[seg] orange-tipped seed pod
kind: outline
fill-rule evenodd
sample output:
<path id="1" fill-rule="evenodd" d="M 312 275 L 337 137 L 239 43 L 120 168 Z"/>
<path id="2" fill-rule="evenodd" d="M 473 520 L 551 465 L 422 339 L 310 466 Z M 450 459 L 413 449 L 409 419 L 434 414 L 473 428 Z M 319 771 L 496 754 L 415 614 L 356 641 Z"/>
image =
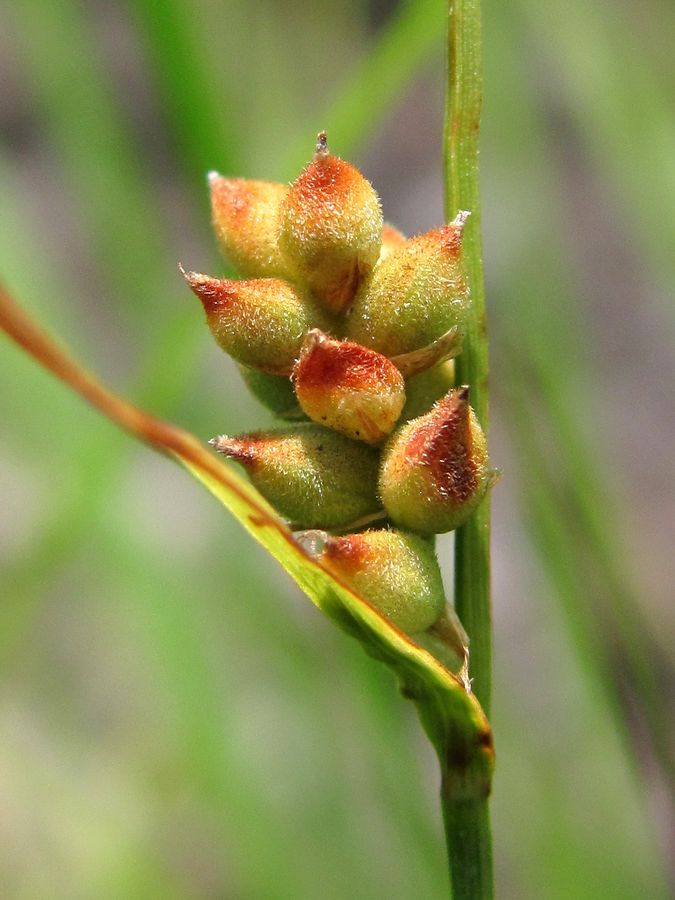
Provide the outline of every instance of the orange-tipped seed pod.
<path id="1" fill-rule="evenodd" d="M 381 245 L 382 215 L 378 197 L 370 184 L 354 166 L 329 153 L 325 133 L 320 133 L 314 158 L 290 187 L 280 209 L 279 246 L 292 267 L 325 307 L 335 314 L 345 311 L 351 302 L 362 278 L 369 273 L 377 261 Z"/>
<path id="2" fill-rule="evenodd" d="M 271 374 L 290 374 L 306 333 L 311 327 L 325 322 L 323 313 L 294 287 L 281 279 L 229 280 L 186 271 L 181 266 L 181 271 L 193 292 L 202 302 L 210 331 L 219 345 L 238 362 Z"/>
<path id="3" fill-rule="evenodd" d="M 289 267 L 278 246 L 279 208 L 287 193 L 288 189 L 286 185 L 274 182 L 223 177 L 214 171 L 208 175 L 212 212 L 212 223 L 222 254 L 242 276 L 255 278 L 268 277 L 288 278 L 290 273 Z"/>
<path id="4" fill-rule="evenodd" d="M 437 620 L 445 607 L 445 600 L 441 574 L 431 541 L 418 535 L 392 530 L 372 530 L 357 534 L 327 538 L 320 560 L 357 591 L 362 594 L 396 626 L 406 633 L 423 632 Z"/>
<path id="5" fill-rule="evenodd" d="M 381 508 L 376 496 L 378 453 L 364 444 L 351 441 L 337 433 L 315 425 L 299 425 L 292 428 L 256 433 L 233 438 L 222 436 L 211 441 L 216 450 L 243 465 L 253 484 L 274 507 L 296 527 L 331 529 L 349 527 L 352 523 L 376 512 Z"/>
<path id="6" fill-rule="evenodd" d="M 396 432 L 384 450 L 379 485 L 380 495 L 387 513 L 396 524 L 424 534 L 449 532 L 462 524 L 481 502 L 492 479 L 488 464 L 485 436 L 468 401 L 469 388 L 463 387 L 450 392 L 434 406 L 430 412 L 408 423 Z"/>
<path id="7" fill-rule="evenodd" d="M 405 401 L 404 379 L 395 365 L 382 355 L 351 342 L 331 339 L 319 330 L 311 330 L 307 336 L 292 376 L 296 394 L 301 407 L 310 418 L 352 438 L 372 444 L 379 444 L 389 435 L 399 417 Z"/>
<path id="8" fill-rule="evenodd" d="M 355 297 L 346 328 L 346 337 L 391 357 L 409 352 L 431 343 L 455 326 L 462 327 L 469 307 L 469 293 L 460 258 L 461 236 L 467 214 L 460 214 L 451 224 L 411 239 L 384 259 L 362 285 Z"/>

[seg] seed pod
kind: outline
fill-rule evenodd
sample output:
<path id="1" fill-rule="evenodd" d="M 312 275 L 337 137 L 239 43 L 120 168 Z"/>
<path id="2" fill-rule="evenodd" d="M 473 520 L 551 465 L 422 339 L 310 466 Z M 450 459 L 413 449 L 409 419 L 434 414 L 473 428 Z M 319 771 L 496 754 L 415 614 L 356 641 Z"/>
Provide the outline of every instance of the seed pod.
<path id="1" fill-rule="evenodd" d="M 433 546 L 428 539 L 413 534 L 392 530 L 371 530 L 358 534 L 327 538 L 320 560 L 357 591 L 361 593 L 397 627 L 407 633 L 424 631 L 434 623 L 446 606 L 441 574 Z"/>
<path id="2" fill-rule="evenodd" d="M 246 385 L 256 399 L 278 418 L 296 421 L 306 418 L 298 403 L 290 377 L 271 375 L 239 364 L 239 370 Z"/>
<path id="3" fill-rule="evenodd" d="M 480 503 L 490 483 L 485 437 L 468 402 L 468 387 L 452 390 L 426 414 L 404 425 L 393 437 L 384 451 L 380 477 L 380 493 L 387 513 L 396 524 L 425 534 L 449 532 L 462 524 Z"/>
<path id="4" fill-rule="evenodd" d="M 322 312 L 310 301 L 301 295 L 295 287 L 280 279 L 231 280 L 219 279 L 193 272 L 186 272 L 181 266 L 181 271 L 193 292 L 202 301 L 210 330 L 219 345 L 238 362 L 271 374 L 289 374 L 300 350 L 305 333 L 314 325 L 326 322 Z"/>
<path id="5" fill-rule="evenodd" d="M 406 238 L 403 233 L 389 223 L 384 223 L 381 238 L 382 241 L 379 258 L 379 262 L 388 257 L 391 253 L 399 248 L 406 243 Z"/>
<path id="6" fill-rule="evenodd" d="M 310 418 L 352 438 L 374 444 L 380 444 L 393 429 L 405 402 L 404 380 L 397 367 L 382 355 L 351 342 L 334 340 L 318 330 L 312 330 L 308 334 L 293 372 L 293 381 L 300 406 Z"/>
<path id="7" fill-rule="evenodd" d="M 346 330 L 346 336 L 389 357 L 409 352 L 431 343 L 455 326 L 462 327 L 469 307 L 469 293 L 460 258 L 461 236 L 466 214 L 460 214 L 453 223 L 411 239 L 384 259 L 362 285 L 354 300 Z"/>
<path id="8" fill-rule="evenodd" d="M 400 422 L 405 422 L 429 412 L 433 404 L 445 396 L 455 383 L 455 371 L 454 360 L 450 359 L 406 380 L 405 388 L 406 392 L 406 402 L 400 418 Z"/>
<path id="9" fill-rule="evenodd" d="M 209 179 L 213 226 L 222 254 L 242 276 L 255 278 L 268 277 L 290 278 L 289 267 L 278 246 L 279 207 L 289 188 L 280 183 L 223 177 L 215 172 L 210 172 Z"/>
<path id="10" fill-rule="evenodd" d="M 291 186 L 280 210 L 279 244 L 289 263 L 325 307 L 336 314 L 347 309 L 363 277 L 368 274 L 378 259 L 381 244 L 382 216 L 378 197 L 369 182 L 352 165 L 330 154 L 327 147 L 325 133 L 320 133 L 315 156 Z"/>
<path id="11" fill-rule="evenodd" d="M 315 425 L 299 425 L 291 428 L 245 435 L 236 438 L 218 437 L 210 441 L 217 451 L 242 464 L 247 471 L 252 483 L 273 506 L 297 528 L 317 528 L 332 529 L 350 526 L 352 522 L 374 513 L 381 508 L 376 496 L 378 453 L 364 444 L 351 441 L 337 433 Z"/>

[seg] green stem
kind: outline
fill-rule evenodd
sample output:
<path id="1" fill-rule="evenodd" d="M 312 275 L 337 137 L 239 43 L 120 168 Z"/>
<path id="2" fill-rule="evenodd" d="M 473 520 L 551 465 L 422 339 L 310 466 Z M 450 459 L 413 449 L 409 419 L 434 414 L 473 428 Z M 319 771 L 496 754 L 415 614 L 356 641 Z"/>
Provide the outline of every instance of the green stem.
<path id="1" fill-rule="evenodd" d="M 448 221 L 461 209 L 472 212 L 464 232 L 463 254 L 472 297 L 472 312 L 467 326 L 463 352 L 456 360 L 457 382 L 471 386 L 472 404 L 484 430 L 488 429 L 488 365 L 479 199 L 478 147 L 482 94 L 481 30 L 480 0 L 448 0 L 448 79 L 444 142 L 446 216 Z M 485 711 L 489 716 L 492 663 L 490 581 L 490 509 L 488 497 L 470 520 L 455 533 L 455 607 L 470 637 L 472 686 Z M 441 794 L 453 896 L 454 900 L 490 900 L 493 896 L 492 852 L 487 791 L 456 792 L 453 772 L 444 766 Z"/>
<path id="2" fill-rule="evenodd" d="M 453 900 L 490 900 L 493 896 L 492 855 L 489 810 L 487 797 L 454 799 L 446 790 L 445 778 L 441 794 L 446 838 L 450 867 Z"/>
<path id="3" fill-rule="evenodd" d="M 473 406 L 484 430 L 488 427 L 488 365 L 480 222 L 478 150 L 482 86 L 480 0 L 449 0 L 448 60 L 448 85 L 444 143 L 446 212 L 449 221 L 460 208 L 472 212 L 464 231 L 463 254 L 472 297 L 472 312 L 467 326 L 463 352 L 456 360 L 457 383 L 470 385 Z M 488 717 L 490 708 L 492 655 L 491 640 L 490 566 L 489 542 L 490 512 L 488 497 L 466 524 L 457 530 L 455 541 L 455 603 L 458 614 L 471 640 L 471 671 L 474 689 Z"/>

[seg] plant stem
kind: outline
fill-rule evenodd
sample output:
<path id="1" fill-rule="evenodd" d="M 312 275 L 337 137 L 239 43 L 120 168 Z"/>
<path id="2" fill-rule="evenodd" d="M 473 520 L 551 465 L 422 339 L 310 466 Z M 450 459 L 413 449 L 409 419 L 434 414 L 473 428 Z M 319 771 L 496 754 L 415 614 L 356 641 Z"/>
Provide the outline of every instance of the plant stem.
<path id="1" fill-rule="evenodd" d="M 441 796 L 452 887 L 452 900 L 490 900 L 493 896 L 492 855 L 488 800 L 484 797 L 455 799 L 446 791 L 446 782 L 444 778 Z"/>
<path id="2" fill-rule="evenodd" d="M 488 365 L 480 221 L 478 163 L 478 145 L 482 91 L 480 0 L 449 0 L 448 64 L 448 81 L 444 144 L 446 211 L 448 222 L 460 208 L 471 212 L 463 236 L 463 256 L 472 297 L 472 311 L 467 325 L 463 352 L 456 360 L 457 382 L 471 386 L 471 401 L 483 429 L 488 428 Z M 489 496 L 464 526 L 457 530 L 455 541 L 455 603 L 458 614 L 471 640 L 471 671 L 475 691 L 485 712 L 489 715 L 491 687 L 491 630 L 489 532 Z"/>
<path id="3" fill-rule="evenodd" d="M 472 212 L 463 236 L 463 255 L 472 298 L 472 312 L 467 325 L 463 352 L 456 360 L 457 383 L 470 385 L 473 406 L 484 431 L 488 429 L 488 364 L 479 203 L 478 148 L 482 92 L 481 35 L 480 0 L 448 0 L 448 77 L 444 143 L 446 217 L 449 222 L 460 209 Z M 455 537 L 455 607 L 470 638 L 472 685 L 485 711 L 489 716 L 492 664 L 490 582 L 490 510 L 488 497 Z M 493 896 L 492 850 L 487 791 L 457 791 L 453 772 L 442 762 L 443 778 L 441 795 L 453 896 L 454 900 L 490 900 Z"/>

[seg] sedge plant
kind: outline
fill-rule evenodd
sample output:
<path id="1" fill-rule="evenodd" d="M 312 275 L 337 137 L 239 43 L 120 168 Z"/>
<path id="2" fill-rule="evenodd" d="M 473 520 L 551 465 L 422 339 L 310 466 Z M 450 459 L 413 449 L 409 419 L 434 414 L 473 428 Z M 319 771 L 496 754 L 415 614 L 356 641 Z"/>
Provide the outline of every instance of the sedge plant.
<path id="1" fill-rule="evenodd" d="M 490 691 L 489 544 L 488 494 L 495 478 L 487 452 L 487 373 L 477 187 L 477 140 L 480 109 L 480 31 L 478 2 L 459 0 L 449 10 L 449 80 L 446 143 L 447 224 L 410 238 L 384 222 L 378 194 L 355 167 L 330 152 L 326 135 L 320 132 L 313 156 L 291 186 L 208 174 L 214 227 L 222 253 L 241 278 L 224 279 L 179 268 L 189 287 L 202 303 L 209 329 L 219 346 L 238 363 L 244 383 L 281 422 L 274 430 L 211 438 L 212 451 L 198 439 L 127 404 L 76 363 L 3 293 L 0 299 L 0 325 L 15 340 L 96 407 L 138 437 L 178 460 L 229 509 L 331 619 L 395 672 L 403 694 L 414 701 L 442 768 L 441 792 L 453 895 L 458 900 L 493 896 L 488 806 L 494 755 L 487 713 Z M 455 600 L 448 603 L 436 554 L 434 535 L 456 531 Z M 242 466 L 249 478 L 243 479 L 219 455 Z"/>

